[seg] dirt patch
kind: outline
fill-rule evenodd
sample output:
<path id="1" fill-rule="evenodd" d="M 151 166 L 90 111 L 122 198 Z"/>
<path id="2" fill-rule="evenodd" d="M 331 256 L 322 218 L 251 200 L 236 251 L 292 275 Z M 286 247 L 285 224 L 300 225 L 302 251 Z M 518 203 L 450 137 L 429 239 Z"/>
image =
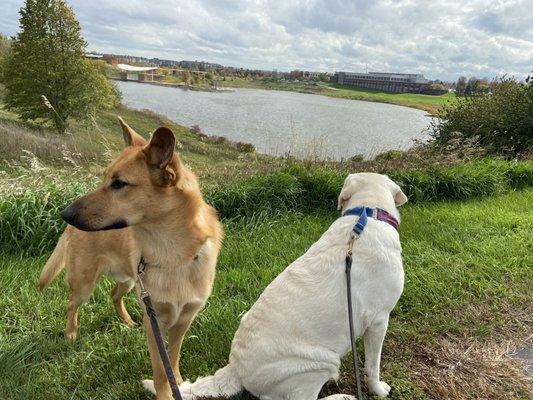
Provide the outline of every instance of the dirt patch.
<path id="1" fill-rule="evenodd" d="M 530 330 L 533 325 L 533 303 L 526 303 L 519 307 L 504 304 L 496 314 L 488 304 L 468 307 L 457 313 L 456 318 L 464 326 L 472 327 L 461 334 L 432 337 L 428 332 L 422 336 L 414 335 L 410 338 L 390 336 L 385 341 L 382 365 L 382 377 L 392 386 L 391 399 L 478 400 L 502 400 L 533 399 L 533 378 L 532 374 L 533 354 L 533 337 Z M 340 382 L 331 382 L 324 386 L 322 396 L 337 393 L 354 393 L 355 389 L 353 373 L 345 357 Z M 475 330 L 475 326 L 491 326 L 490 335 L 480 334 Z M 427 342 L 423 342 L 423 337 L 427 337 Z"/>
<path id="2" fill-rule="evenodd" d="M 512 342 L 495 343 L 445 338 L 437 342 L 434 346 L 428 347 L 418 346 L 414 349 L 412 362 L 419 386 L 432 398 L 439 399 L 513 399 L 528 398 L 533 395 L 531 389 L 532 379 L 525 374 L 523 364 L 512 356 L 515 347 Z"/>

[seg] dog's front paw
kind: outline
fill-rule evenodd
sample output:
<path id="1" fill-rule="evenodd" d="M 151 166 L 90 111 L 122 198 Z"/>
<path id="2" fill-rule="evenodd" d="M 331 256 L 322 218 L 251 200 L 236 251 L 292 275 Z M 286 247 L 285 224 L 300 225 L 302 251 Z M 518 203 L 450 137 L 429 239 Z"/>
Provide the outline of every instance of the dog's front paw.
<path id="1" fill-rule="evenodd" d="M 183 383 L 179 384 L 179 387 L 182 397 L 183 400 L 192 400 L 198 398 L 192 392 L 192 388 L 193 384 L 189 381 L 184 381 Z"/>
<path id="2" fill-rule="evenodd" d="M 71 342 L 75 341 L 77 337 L 77 332 L 75 331 L 65 332 L 65 337 L 66 341 Z"/>
<path id="3" fill-rule="evenodd" d="M 383 381 L 370 381 L 366 383 L 368 387 L 370 392 L 378 396 L 379 397 L 387 397 L 389 394 L 391 389 L 389 385 L 385 382 Z"/>
<path id="4" fill-rule="evenodd" d="M 142 381 L 142 384 L 145 389 L 146 390 L 154 394 L 156 394 L 156 393 L 153 380 L 148 380 L 148 379 Z"/>

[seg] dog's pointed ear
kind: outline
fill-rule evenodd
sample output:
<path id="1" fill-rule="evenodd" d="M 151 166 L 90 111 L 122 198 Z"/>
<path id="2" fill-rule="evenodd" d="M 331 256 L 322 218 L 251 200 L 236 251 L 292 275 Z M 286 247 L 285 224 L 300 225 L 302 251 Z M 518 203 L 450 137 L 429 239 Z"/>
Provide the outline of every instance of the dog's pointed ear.
<path id="1" fill-rule="evenodd" d="M 159 127 L 154 132 L 150 141 L 146 148 L 144 150 L 149 164 L 157 167 L 164 170 L 172 160 L 176 141 L 175 136 L 171 129 L 164 127 Z"/>
<path id="2" fill-rule="evenodd" d="M 123 136 L 126 146 L 141 146 L 146 144 L 146 140 L 142 136 L 137 133 L 119 116 L 118 117 L 123 132 Z"/>
<path id="3" fill-rule="evenodd" d="M 394 194 L 394 200 L 395 204 L 397 207 L 401 206 L 407 202 L 408 200 L 407 196 L 405 195 L 399 186 L 398 185 L 397 189 Z"/>

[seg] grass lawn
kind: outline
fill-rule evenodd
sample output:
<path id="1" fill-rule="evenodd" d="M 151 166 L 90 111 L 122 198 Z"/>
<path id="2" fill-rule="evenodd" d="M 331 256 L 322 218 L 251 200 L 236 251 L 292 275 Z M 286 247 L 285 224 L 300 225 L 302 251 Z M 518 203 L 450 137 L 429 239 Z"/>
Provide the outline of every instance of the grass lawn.
<path id="1" fill-rule="evenodd" d="M 393 386 L 392 399 L 526 399 L 533 395 L 508 352 L 508 346 L 519 346 L 527 336 L 532 306 L 531 291 L 533 268 L 531 227 L 533 223 L 533 189 L 501 196 L 471 201 L 410 205 L 403 208 L 401 235 L 403 245 L 406 276 L 405 292 L 392 316 L 383 356 L 383 378 Z M 113 284 L 105 279 L 81 311 L 79 340 L 71 344 L 64 343 L 63 334 L 67 296 L 66 286 L 60 278 L 43 295 L 37 292 L 35 283 L 45 259 L 0 253 L 2 267 L 0 282 L 0 399 L 144 399 L 151 398 L 141 389 L 140 380 L 150 376 L 151 369 L 143 331 L 140 327 L 128 329 L 116 318 L 108 293 Z M 242 220 L 226 225 L 226 237 L 221 256 L 213 295 L 189 332 L 182 355 L 182 374 L 189 379 L 213 372 L 226 363 L 231 340 L 241 317 L 271 280 L 315 241 L 338 215 L 333 211 L 328 214 L 305 214 L 289 213 L 265 220 Z M 339 384 L 328 384 L 324 391 L 328 393 L 353 390 L 352 372 L 346 358 Z M 135 320 L 140 321 L 141 315 L 134 296 L 130 294 L 126 303 Z"/>
<path id="2" fill-rule="evenodd" d="M 326 84 L 331 90 L 325 91 L 324 94 L 329 96 L 349 99 L 380 102 L 395 104 L 424 110 L 435 115 L 441 106 L 445 104 L 453 104 L 459 100 L 454 93 L 449 93 L 439 96 L 433 96 L 420 94 L 406 93 L 390 93 L 367 89 L 358 88 L 346 85 L 330 84 Z"/>

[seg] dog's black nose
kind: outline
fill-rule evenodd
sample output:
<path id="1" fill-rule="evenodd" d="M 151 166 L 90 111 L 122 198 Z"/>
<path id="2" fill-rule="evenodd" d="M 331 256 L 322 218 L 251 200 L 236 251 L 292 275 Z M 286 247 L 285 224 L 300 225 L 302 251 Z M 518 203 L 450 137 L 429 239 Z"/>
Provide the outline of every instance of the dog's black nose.
<path id="1" fill-rule="evenodd" d="M 69 224 L 76 226 L 76 223 L 79 217 L 79 216 L 77 212 L 73 206 L 72 205 L 68 207 L 61 211 L 61 216 L 63 220 Z"/>

